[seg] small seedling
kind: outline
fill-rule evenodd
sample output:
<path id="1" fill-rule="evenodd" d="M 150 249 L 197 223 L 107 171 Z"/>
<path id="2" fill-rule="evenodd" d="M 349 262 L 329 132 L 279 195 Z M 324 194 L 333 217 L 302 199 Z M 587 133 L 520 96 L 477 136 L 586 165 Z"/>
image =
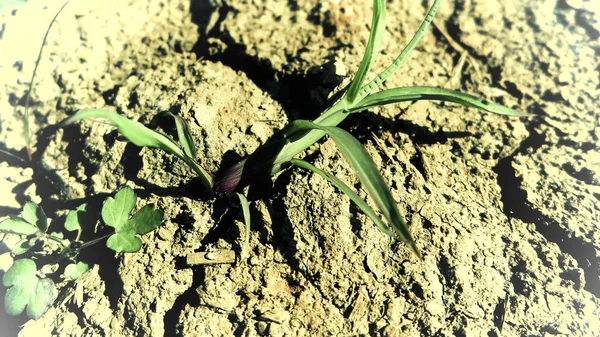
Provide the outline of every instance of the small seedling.
<path id="1" fill-rule="evenodd" d="M 5 311 L 12 315 L 20 315 L 25 309 L 30 318 L 37 319 L 50 307 L 56 298 L 57 290 L 56 280 L 61 280 L 59 285 L 64 285 L 81 277 L 89 268 L 88 264 L 75 260 L 81 250 L 107 239 L 107 247 L 117 252 L 136 252 L 141 248 L 142 242 L 138 236 L 148 233 L 162 224 L 163 214 L 152 205 L 146 205 L 129 217 L 136 204 L 136 195 L 130 187 L 125 186 L 116 193 L 114 197 L 108 197 L 104 202 L 101 213 L 101 217 L 106 226 L 114 228 L 114 232 L 86 241 L 80 239 L 83 230 L 82 221 L 87 215 L 86 203 L 68 213 L 64 222 L 64 229 L 69 232 L 77 232 L 75 240 L 65 239 L 62 232 L 48 233 L 49 226 L 47 218 L 41 207 L 32 202 L 26 203 L 20 215 L 9 217 L 0 223 L 1 244 L 4 251 L 1 261 L 0 268 L 6 271 L 3 277 L 3 285 L 8 288 L 5 297 Z M 66 259 L 71 262 L 65 266 L 62 275 L 55 275 L 64 263 L 59 264 Z M 54 274 L 54 278 L 48 276 Z"/>
<path id="2" fill-rule="evenodd" d="M 212 176 L 197 164 L 195 151 L 191 151 L 192 141 L 184 121 L 176 116 L 176 126 L 183 151 L 173 139 L 116 113 L 104 110 L 84 110 L 70 117 L 62 123 L 62 127 L 87 118 L 97 117 L 106 119 L 117 128 L 125 138 L 136 145 L 160 148 L 180 158 L 198 174 L 207 189 L 218 195 L 229 195 L 235 193 L 239 196 L 243 208 L 247 235 L 249 228 L 248 204 L 241 191 L 262 176 L 272 176 L 291 165 L 307 169 L 325 178 L 349 197 L 386 234 L 407 244 L 414 254 L 421 256 L 410 234 L 408 226 L 401 215 L 389 189 L 380 174 L 376 166 L 360 142 L 348 132 L 336 126 L 351 114 L 387 104 L 420 100 L 434 100 L 458 103 L 467 107 L 473 107 L 486 112 L 510 116 L 531 116 L 526 114 L 474 96 L 441 88 L 425 87 L 394 88 L 381 91 L 376 91 L 395 71 L 403 62 L 421 38 L 433 19 L 442 0 L 435 0 L 418 30 L 404 49 L 392 63 L 373 80 L 364 85 L 365 79 L 375 60 L 385 32 L 385 0 L 374 0 L 371 30 L 365 53 L 358 70 L 342 97 L 312 122 L 301 120 L 292 121 L 275 140 L 259 148 L 252 154 L 225 171 L 213 182 Z M 333 176 L 296 157 L 327 134 L 332 138 L 359 178 L 361 183 L 383 216 L 382 218 L 348 186 Z"/>

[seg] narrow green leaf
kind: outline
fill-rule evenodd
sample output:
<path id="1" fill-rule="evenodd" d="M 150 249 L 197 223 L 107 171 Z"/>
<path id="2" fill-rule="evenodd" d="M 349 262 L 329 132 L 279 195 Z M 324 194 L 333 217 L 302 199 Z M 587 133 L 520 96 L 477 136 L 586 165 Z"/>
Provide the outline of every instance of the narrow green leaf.
<path id="1" fill-rule="evenodd" d="M 427 87 L 422 86 L 418 87 L 395 88 L 386 90 L 372 94 L 366 97 L 354 107 L 348 110 L 350 112 L 359 112 L 377 106 L 407 101 L 426 100 L 436 100 L 457 103 L 469 107 L 477 108 L 486 112 L 503 115 L 523 117 L 530 117 L 535 115 L 522 112 L 508 108 L 496 103 L 467 94 L 455 91 L 432 87 Z"/>
<path id="2" fill-rule="evenodd" d="M 389 66 L 373 80 L 361 88 L 357 95 L 356 99 L 352 102 L 360 102 L 366 96 L 379 86 L 394 73 L 397 68 L 401 65 L 420 40 L 433 19 L 441 3 L 441 0 L 434 0 L 434 1 L 421 25 L 415 34 L 411 39 L 407 45 L 393 62 L 390 66 Z"/>
<path id="3" fill-rule="evenodd" d="M 291 162 L 294 165 L 311 171 L 326 179 L 333 185 L 350 198 L 350 200 L 356 204 L 377 226 L 381 231 L 390 236 L 394 237 L 394 233 L 389 228 L 383 221 L 367 203 L 359 197 L 357 193 L 355 192 L 348 186 L 336 177 L 324 171 L 303 160 L 297 159 L 292 159 Z"/>
<path id="4" fill-rule="evenodd" d="M 106 119 L 117 128 L 119 132 L 131 142 L 136 145 L 142 147 L 151 147 L 160 148 L 168 152 L 179 156 L 183 156 L 183 152 L 181 151 L 173 140 L 163 134 L 148 128 L 136 121 L 131 120 L 114 112 L 100 109 L 89 109 L 80 111 L 62 122 L 59 126 L 66 126 L 88 118 L 102 118 Z"/>
<path id="5" fill-rule="evenodd" d="M 345 98 L 351 106 L 354 104 L 357 94 L 377 55 L 385 32 L 386 9 L 385 4 L 385 0 L 373 0 L 373 13 L 371 25 L 371 29 L 365 53 L 358 70 L 345 95 Z"/>
<path id="6" fill-rule="evenodd" d="M 179 140 L 182 146 L 184 153 L 188 156 L 193 159 L 197 159 L 197 152 L 196 147 L 190 132 L 188 123 L 181 117 L 172 113 L 168 112 L 168 114 L 174 118 Z"/>
<path id="7" fill-rule="evenodd" d="M 108 197 L 105 201 L 101 213 L 103 221 L 109 226 L 113 227 L 118 232 L 126 223 L 132 210 L 135 206 L 136 202 L 136 196 L 133 190 L 129 186 L 125 186 L 116 193 L 114 197 Z"/>
<path id="8" fill-rule="evenodd" d="M 241 193 L 236 193 L 240 202 L 242 208 L 245 225 L 244 244 L 242 248 L 242 258 L 248 256 L 251 225 L 251 220 L 250 211 L 249 207 L 250 205 L 246 197 Z"/>
<path id="9" fill-rule="evenodd" d="M 155 209 L 154 205 L 148 204 L 143 207 L 133 215 L 131 219 L 129 220 L 130 224 L 130 228 L 136 233 L 142 235 L 150 232 L 158 227 L 162 223 L 163 219 L 163 212 L 159 210 Z"/>
<path id="10" fill-rule="evenodd" d="M 64 226 L 67 231 L 81 231 L 81 229 L 80 218 L 84 216 L 87 212 L 87 204 L 83 203 L 85 204 L 80 205 L 76 210 L 73 210 L 69 211 L 65 220 Z"/>
<path id="11" fill-rule="evenodd" d="M 383 179 L 379 173 L 375 164 L 360 142 L 349 133 L 339 127 L 321 126 L 305 120 L 295 120 L 288 131 L 290 138 L 295 133 L 308 129 L 320 129 L 326 132 L 336 143 L 343 155 L 353 168 L 362 184 L 378 207 L 399 239 L 408 244 L 409 248 L 418 256 L 420 256 L 406 224 L 397 207 L 396 203 Z"/>
<path id="12" fill-rule="evenodd" d="M 108 248 L 113 250 L 118 253 L 121 252 L 137 252 L 141 248 L 142 244 L 141 239 L 136 236 L 134 231 L 128 231 L 126 232 L 119 232 L 114 234 L 109 237 L 106 244 Z"/>
<path id="13" fill-rule="evenodd" d="M 122 135 L 135 145 L 142 147 L 152 147 L 161 149 L 176 156 L 184 161 L 187 165 L 191 167 L 201 179 L 204 185 L 208 190 L 212 190 L 212 176 L 195 162 L 195 160 L 182 151 L 172 139 L 163 134 L 150 129 L 138 122 L 129 119 L 114 112 L 100 109 L 81 110 L 58 125 L 63 127 L 88 118 L 103 118 L 109 120 L 110 123 L 115 126 Z"/>
<path id="14" fill-rule="evenodd" d="M 0 223 L 0 232 L 5 233 L 21 235 L 31 235 L 39 232 L 39 228 L 33 224 L 20 217 L 13 216 L 6 219 Z"/>
<path id="15" fill-rule="evenodd" d="M 33 91 L 34 81 L 36 76 L 37 70 L 41 60 L 43 51 L 48 37 L 51 29 L 56 20 L 59 15 L 69 2 L 70 1 L 66 1 L 55 15 L 49 25 L 47 29 L 41 45 L 39 51 L 38 55 L 29 85 L 26 97 L 24 119 L 24 132 L 26 140 L 26 147 L 29 160 L 31 161 L 32 157 L 31 140 L 31 136 L 29 120 L 30 100 L 31 94 Z"/>

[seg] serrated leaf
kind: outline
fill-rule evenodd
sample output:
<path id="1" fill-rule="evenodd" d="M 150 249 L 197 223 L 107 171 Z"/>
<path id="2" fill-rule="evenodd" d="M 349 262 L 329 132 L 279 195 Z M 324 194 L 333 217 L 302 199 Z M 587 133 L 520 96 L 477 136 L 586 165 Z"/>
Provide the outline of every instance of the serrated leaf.
<path id="1" fill-rule="evenodd" d="M 129 186 L 125 186 L 116 193 L 114 197 L 108 197 L 104 202 L 101 214 L 104 222 L 109 226 L 113 227 L 117 232 L 126 224 L 131 212 L 135 206 L 136 200 L 136 196 L 133 190 Z"/>
<path id="2" fill-rule="evenodd" d="M 72 280 L 76 280 L 82 276 L 83 274 L 89 270 L 89 268 L 88 264 L 81 262 L 76 263 L 78 264 L 70 264 L 66 266 L 64 271 L 64 275 Z"/>
<path id="3" fill-rule="evenodd" d="M 71 231 L 81 231 L 81 219 L 87 212 L 87 204 L 84 203 L 78 207 L 74 210 L 69 211 L 65 220 L 64 226 L 66 230 Z"/>
<path id="4" fill-rule="evenodd" d="M 134 230 L 138 234 L 145 234 L 150 232 L 156 228 L 162 223 L 163 219 L 163 212 L 159 210 L 155 209 L 154 205 L 150 204 L 143 207 L 136 213 L 132 217 L 129 221 L 130 223 L 130 228 Z"/>
<path id="5" fill-rule="evenodd" d="M 163 215 L 161 211 L 155 209 L 153 205 L 147 205 L 134 214 L 129 220 L 128 217 L 135 205 L 135 195 L 132 189 L 126 186 L 116 194 L 114 199 L 109 197 L 105 202 L 102 211 L 102 218 L 107 224 L 115 228 L 115 234 L 111 235 L 107 241 L 107 247 L 117 252 L 133 252 L 137 251 L 141 248 L 142 242 L 136 235 L 139 234 L 145 234 L 156 228 L 162 221 Z"/>
<path id="6" fill-rule="evenodd" d="M 14 216 L 0 222 L 0 232 L 21 235 L 31 235 L 37 233 L 39 230 L 39 228 L 25 219 L 21 217 Z"/>
<path id="7" fill-rule="evenodd" d="M 21 286 L 15 286 L 10 288 L 6 291 L 5 298 L 5 311 L 10 315 L 16 316 L 21 314 L 24 310 L 29 300 L 30 295 L 35 289 L 35 285 L 37 282 L 34 284 L 24 284 Z"/>
<path id="8" fill-rule="evenodd" d="M 137 237 L 133 231 L 128 231 L 126 232 L 122 232 L 116 233 L 110 236 L 107 241 L 107 247 L 117 252 L 137 252 L 141 248 L 142 244 L 141 239 Z"/>
<path id="9" fill-rule="evenodd" d="M 37 204 L 36 204 L 32 202 L 27 202 L 23 207 L 23 209 L 20 214 L 21 219 L 22 218 L 29 223 L 33 225 L 37 223 L 38 219 L 37 214 Z"/>
<path id="10" fill-rule="evenodd" d="M 32 280 L 36 277 L 36 265 L 34 261 L 30 259 L 19 259 L 14 262 L 12 267 L 7 271 L 3 277 L 3 284 L 6 288 L 14 285 Z"/>

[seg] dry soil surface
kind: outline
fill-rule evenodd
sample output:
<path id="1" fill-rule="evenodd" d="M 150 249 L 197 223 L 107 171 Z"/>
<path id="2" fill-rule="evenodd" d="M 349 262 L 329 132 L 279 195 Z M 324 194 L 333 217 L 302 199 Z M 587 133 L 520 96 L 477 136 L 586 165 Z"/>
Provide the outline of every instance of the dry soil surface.
<path id="1" fill-rule="evenodd" d="M 4 152 L 26 157 L 22 118 L 28 87 L 42 37 L 60 2 L 33 0 L 24 5 L 5 8 L 0 29 L 0 153 L 1 215 L 16 214 L 26 200 L 39 201 L 51 218 L 61 219 L 66 211 L 86 202 L 98 210 L 104 198 L 126 183 L 139 194 L 139 207 L 152 202 L 165 212 L 165 221 L 157 230 L 143 237 L 143 250 L 133 254 L 116 254 L 101 245 L 83 252 L 78 258 L 94 266 L 75 286 L 62 289 L 55 305 L 37 321 L 1 314 L 2 334 L 26 336 L 579 336 L 600 335 L 600 122 L 599 103 L 600 10 L 598 2 L 581 0 L 513 1 L 487 0 L 446 1 L 418 47 L 385 87 L 428 85 L 469 92 L 537 116 L 528 120 L 491 115 L 460 106 L 426 101 L 392 105 L 351 116 L 341 125 L 352 132 L 373 156 L 409 224 L 424 261 L 419 261 L 405 246 L 388 238 L 343 195 L 317 175 L 291 169 L 250 191 L 252 219 L 249 256 L 238 258 L 244 235 L 241 211 L 235 199 L 207 197 L 193 173 L 171 155 L 121 142 L 112 126 L 88 121 L 58 131 L 55 124 L 82 108 L 107 108 L 173 135 L 173 124 L 160 113 L 167 111 L 184 116 L 198 145 L 200 163 L 212 173 L 254 150 L 292 119 L 313 119 L 327 106 L 332 92 L 343 87 L 358 67 L 369 34 L 371 1 L 263 0 L 75 1 L 67 6 L 50 33 L 32 93 L 32 128 L 35 149 L 31 163 L 15 159 Z M 386 38 L 374 70 L 379 72 L 396 57 L 425 16 L 427 1 L 389 0 Z M 359 189 L 356 177 L 331 140 L 323 140 L 304 154 L 315 164 Z M 188 266 L 184 257 L 196 251 L 230 250 L 239 254 L 235 264 Z"/>

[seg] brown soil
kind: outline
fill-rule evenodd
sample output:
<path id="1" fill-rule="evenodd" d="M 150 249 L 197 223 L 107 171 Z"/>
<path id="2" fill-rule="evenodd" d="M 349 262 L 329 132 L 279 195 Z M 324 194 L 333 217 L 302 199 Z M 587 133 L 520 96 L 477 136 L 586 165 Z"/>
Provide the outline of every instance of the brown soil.
<path id="1" fill-rule="evenodd" d="M 298 170 L 286 171 L 274 179 L 274 187 L 251 192 L 253 220 L 249 256 L 233 264 L 188 267 L 184 257 L 196 251 L 241 248 L 243 229 L 241 211 L 235 199 L 206 199 L 192 173 L 172 155 L 119 142 L 111 125 L 88 122 L 57 131 L 53 125 L 82 108 L 106 107 L 172 134 L 173 128 L 159 112 L 174 111 L 187 119 L 199 148 L 200 164 L 212 172 L 253 151 L 291 119 L 313 119 L 326 106 L 330 93 L 344 85 L 358 66 L 366 43 L 371 13 L 371 1 L 262 0 L 256 1 L 115 1 L 70 3 L 50 33 L 32 96 L 36 148 L 33 164 L 25 164 L 0 152 L 0 215 L 15 214 L 26 200 L 38 201 L 53 219 L 85 201 L 98 207 L 104 198 L 125 183 L 135 188 L 143 204 L 154 203 L 165 212 L 165 223 L 146 237 L 140 253 L 115 255 L 100 245 L 79 258 L 96 266 L 77 283 L 84 291 L 82 303 L 72 301 L 75 286 L 63 289 L 56 304 L 41 319 L 24 323 L 27 318 L 0 316 L 8 335 L 33 336 L 336 336 L 359 335 L 384 336 L 600 336 L 600 243 L 599 54 L 600 8 L 591 1 L 445 1 L 432 26 L 407 62 L 385 86 L 430 85 L 465 91 L 539 116 L 532 119 L 505 118 L 450 104 L 422 102 L 393 105 L 351 116 L 343 126 L 357 136 L 372 154 L 408 222 L 425 261 L 419 262 L 404 245 L 390 241 L 345 197 L 320 177 Z M 61 3 L 52 2 L 44 9 L 35 1 L 4 13 L 0 36 L 0 149 L 25 156 L 22 116 L 25 97 L 41 38 Z M 374 71 L 382 70 L 399 52 L 425 16 L 424 2 L 388 0 L 388 33 Z M 354 185 L 356 179 L 330 139 L 308 150 L 312 162 Z"/>

